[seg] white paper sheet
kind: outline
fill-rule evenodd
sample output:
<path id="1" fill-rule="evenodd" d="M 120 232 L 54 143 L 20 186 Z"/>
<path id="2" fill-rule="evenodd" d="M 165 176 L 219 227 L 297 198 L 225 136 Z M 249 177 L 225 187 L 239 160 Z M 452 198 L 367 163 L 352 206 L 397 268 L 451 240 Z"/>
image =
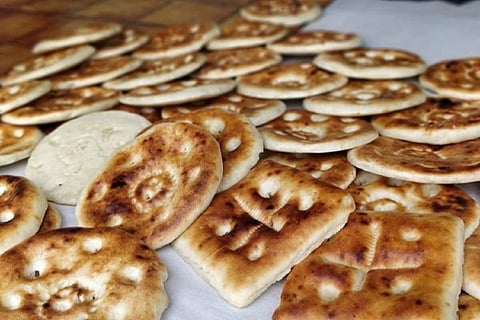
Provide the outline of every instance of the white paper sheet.
<path id="1" fill-rule="evenodd" d="M 355 0 L 335 0 L 317 21 L 308 25 L 306 29 L 325 29 L 356 32 L 363 38 L 366 47 L 391 47 L 405 49 L 419 54 L 429 64 L 446 59 L 480 55 L 480 1 L 472 1 L 462 5 L 456 5 L 441 1 Z M 274 284 L 251 305 L 242 309 L 233 308 L 219 296 L 215 290 L 199 277 L 195 273 L 191 267 L 183 262 L 169 246 L 158 251 L 159 256 L 167 266 L 170 275 L 165 286 L 170 299 L 170 305 L 161 319 L 170 320 L 191 319 L 204 320 L 230 319 L 234 320 L 257 319 L 269 319 L 279 302 L 282 282 Z M 25 161 L 16 164 L 0 168 L 0 174 L 10 174 L 23 175 Z M 66 226 L 75 225 L 74 207 L 57 206 L 63 214 Z M 480 202 L 480 182 L 462 186 Z"/>

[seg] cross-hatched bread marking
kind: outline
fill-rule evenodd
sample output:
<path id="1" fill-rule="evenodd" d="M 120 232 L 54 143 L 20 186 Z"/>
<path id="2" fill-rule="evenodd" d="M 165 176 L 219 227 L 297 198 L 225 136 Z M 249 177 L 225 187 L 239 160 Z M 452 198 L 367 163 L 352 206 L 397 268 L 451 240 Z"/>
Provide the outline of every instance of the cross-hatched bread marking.
<path id="1" fill-rule="evenodd" d="M 281 297 L 281 301 L 273 316 L 274 320 L 299 319 L 381 319 L 456 319 L 457 305 L 461 287 L 462 272 L 464 231 L 462 222 L 458 217 L 443 215 L 416 215 L 401 213 L 371 213 L 353 213 L 344 228 L 331 239 L 323 244 L 293 269 L 287 278 Z"/>
<path id="2" fill-rule="evenodd" d="M 35 186 L 31 181 L 23 177 L 8 175 L 2 175 L 0 178 L 0 254 L 17 244 L 35 234 L 39 229 L 46 212 L 48 204 L 47 199 L 40 189 Z"/>
<path id="3" fill-rule="evenodd" d="M 232 305 L 239 307 L 247 306 L 272 284 L 288 273 L 292 266 L 299 262 L 323 241 L 341 229 L 354 207 L 352 197 L 343 190 L 320 182 L 306 173 L 268 160 L 259 162 L 241 181 L 231 188 L 216 195 L 209 207 L 202 214 L 173 244 L 177 252 Z"/>
<path id="4" fill-rule="evenodd" d="M 59 229 L 33 236 L 0 256 L 0 267 L 3 271 L 2 282 L 0 286 L 0 316 L 4 319 L 40 319 L 65 318 L 126 319 L 159 319 L 168 304 L 168 298 L 164 288 L 164 283 L 167 278 L 167 270 L 154 251 L 135 237 L 115 228 L 74 228 Z"/>
<path id="5" fill-rule="evenodd" d="M 400 212 L 418 214 L 449 214 L 457 216 L 464 221 L 465 229 L 465 237 L 468 238 L 478 226 L 480 219 L 480 205 L 464 191 L 458 187 L 452 185 L 428 184 L 417 183 L 408 181 L 385 177 L 361 170 L 357 170 L 357 175 L 354 181 L 347 189 L 355 199 L 356 207 L 356 211 L 361 212 Z"/>
<path id="6" fill-rule="evenodd" d="M 76 209 L 77 217 L 81 226 L 116 226 L 130 232 L 143 240 L 153 248 L 159 248 L 169 243 L 186 229 L 208 205 L 217 191 L 222 175 L 222 162 L 220 148 L 213 135 L 198 126 L 187 123 L 157 123 L 148 128 L 134 139 L 112 155 L 104 166 L 83 190 Z"/>

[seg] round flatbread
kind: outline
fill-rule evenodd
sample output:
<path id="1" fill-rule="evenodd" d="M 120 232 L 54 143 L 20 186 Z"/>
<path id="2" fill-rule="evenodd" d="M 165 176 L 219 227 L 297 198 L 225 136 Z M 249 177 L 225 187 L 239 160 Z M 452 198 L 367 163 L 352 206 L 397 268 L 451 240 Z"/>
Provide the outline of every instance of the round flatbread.
<path id="1" fill-rule="evenodd" d="M 417 214 L 455 215 L 463 220 L 465 229 L 465 238 L 470 237 L 479 224 L 480 220 L 480 205 L 464 191 L 458 187 L 452 185 L 430 184 L 426 184 L 418 183 L 381 176 L 361 170 L 357 170 L 357 174 L 355 180 L 347 189 L 351 194 L 355 200 L 357 212 L 401 212 Z"/>
<path id="2" fill-rule="evenodd" d="M 220 28 L 215 23 L 209 22 L 201 22 L 199 23 L 191 23 L 179 25 L 168 26 L 161 29 L 151 36 L 149 42 L 133 52 L 134 57 L 147 60 L 169 58 L 199 51 L 205 44 L 220 33 Z"/>
<path id="3" fill-rule="evenodd" d="M 148 128 L 133 141 L 116 152 L 84 189 L 76 208 L 76 215 L 80 225 L 89 227 L 114 226 L 128 231 L 155 249 L 165 246 L 179 236 L 207 207 L 216 193 L 222 177 L 222 160 L 220 148 L 214 136 L 201 127 L 187 123 L 157 123 Z"/>
<path id="4" fill-rule="evenodd" d="M 267 45 L 268 48 L 283 55 L 293 55 L 298 56 L 311 55 L 315 55 L 325 51 L 346 50 L 359 47 L 362 43 L 361 39 L 357 34 L 337 31 L 323 30 L 301 30 L 290 34 L 284 38 Z"/>
<path id="5" fill-rule="evenodd" d="M 90 112 L 99 111 L 111 108 L 117 103 L 120 96 L 120 92 L 99 87 L 87 87 L 68 90 L 52 92 L 24 106 L 9 112 L 2 115 L 1 120 L 11 124 L 21 125 L 44 124 L 68 120 Z"/>
<path id="6" fill-rule="evenodd" d="M 338 88 L 346 84 L 349 80 L 345 76 L 338 74 L 334 74 L 319 69 L 313 64 L 309 62 L 297 62 L 293 63 L 277 65 L 258 72 L 241 76 L 237 80 L 237 92 L 247 96 L 266 99 L 291 99 L 302 98 L 327 92 Z"/>
<path id="7" fill-rule="evenodd" d="M 118 104 L 112 109 L 115 110 L 124 111 L 140 115 L 147 119 L 148 120 L 152 123 L 154 123 L 158 121 L 163 119 L 162 116 L 161 110 L 164 108 L 143 107 L 131 106 L 122 104 Z"/>
<path id="8" fill-rule="evenodd" d="M 284 25 L 291 27 L 301 25 L 311 21 L 319 17 L 322 11 L 321 7 L 317 2 L 313 1 L 283 0 L 262 0 L 260 1 L 256 1 L 241 8 L 240 13 L 241 16 L 248 20 L 265 22 Z"/>
<path id="9" fill-rule="evenodd" d="M 51 83 L 48 81 L 39 81 L 33 80 L 1 88 L 0 89 L 0 115 L 28 103 L 48 93 L 51 89 Z"/>
<path id="10" fill-rule="evenodd" d="M 74 47 L 65 49 L 46 53 L 41 55 L 34 56 L 27 60 L 13 66 L 0 80 L 1 86 L 6 86 L 23 82 L 42 78 L 70 68 L 88 59 L 95 51 L 94 47 L 86 45 Z"/>
<path id="11" fill-rule="evenodd" d="M 476 299 L 480 299 L 480 274 L 478 269 L 478 265 L 480 262 L 480 228 L 476 228 L 473 233 L 465 242 L 465 246 L 464 269 L 464 273 L 463 284 L 462 289 L 467 293 Z"/>
<path id="12" fill-rule="evenodd" d="M 42 191 L 26 178 L 18 176 L 6 175 L 0 175 L 0 255 L 4 252 L 22 241 L 34 235 L 39 229 L 47 209 L 48 203 L 46 198 Z M 0 268 L 3 273 L 8 271 Z M 5 280 L 5 273 L 1 278 Z"/>
<path id="13" fill-rule="evenodd" d="M 441 184 L 460 183 L 466 183 L 480 181 L 480 140 L 478 139 L 442 146 L 409 142 L 382 136 L 370 143 L 350 150 L 347 154 L 349 162 L 358 168 L 387 177 L 422 183 L 437 183 Z"/>
<path id="14" fill-rule="evenodd" d="M 320 53 L 314 58 L 313 63 L 319 67 L 326 70 L 339 73 L 352 78 L 371 79 L 395 79 L 412 77 L 421 74 L 426 68 L 425 62 L 417 55 L 407 51 L 391 48 L 359 48 L 355 49 Z"/>
<path id="15" fill-rule="evenodd" d="M 338 153 L 316 154 L 283 153 L 276 152 L 268 152 L 261 158 L 264 159 L 269 160 L 298 169 L 309 174 L 320 181 L 333 185 L 342 189 L 346 189 L 353 181 L 356 175 L 356 169 L 347 160 L 345 155 Z"/>
<path id="16" fill-rule="evenodd" d="M 458 312 L 457 312 L 459 320 L 472 320 L 480 318 L 480 300 L 466 293 L 462 292 L 459 297 L 458 302 Z"/>
<path id="17" fill-rule="evenodd" d="M 256 127 L 270 121 L 278 117 L 286 111 L 286 105 L 283 101 L 275 99 L 260 99 L 248 97 L 233 92 L 220 96 L 209 101 L 205 105 L 197 106 L 193 105 L 187 106 L 169 106 L 161 108 L 162 117 L 166 119 L 180 114 L 189 113 L 200 108 L 215 108 L 238 113 L 245 115 Z"/>
<path id="18" fill-rule="evenodd" d="M 41 40 L 34 45 L 32 49 L 33 53 L 40 53 L 88 43 L 102 40 L 110 37 L 118 33 L 122 30 L 122 26 L 116 23 L 96 22 L 89 22 L 80 26 L 76 25 L 72 25 L 71 28 L 61 28 L 56 36 Z"/>
<path id="19" fill-rule="evenodd" d="M 235 80 L 225 79 L 212 80 L 194 79 L 189 79 L 181 81 L 176 81 L 163 84 L 157 86 L 143 87 L 135 89 L 125 94 L 120 97 L 120 102 L 128 105 L 145 106 L 161 106 L 179 104 L 189 102 L 197 101 L 222 95 L 234 89 L 236 85 Z"/>
<path id="20" fill-rule="evenodd" d="M 90 60 L 72 70 L 69 70 L 61 74 L 54 76 L 49 79 L 51 81 L 53 90 L 65 90 L 91 86 L 116 78 L 139 68 L 142 64 L 141 60 L 132 58 L 127 56 L 117 56 L 103 59 Z"/>
<path id="21" fill-rule="evenodd" d="M 438 99 L 434 98 L 430 98 L 425 102 L 412 108 L 374 117 L 371 122 L 381 135 L 403 140 L 414 142 L 442 145 L 461 142 L 474 139 L 480 138 L 480 100 L 474 100 L 470 101 L 462 100 L 455 100 L 444 98 Z"/>
<path id="22" fill-rule="evenodd" d="M 274 151 L 300 153 L 322 153 L 346 150 L 370 142 L 378 137 L 377 131 L 372 127 L 370 123 L 363 119 L 334 117 L 312 113 L 308 111 L 300 109 L 288 109 L 282 116 L 258 128 L 264 139 L 265 148 Z"/>
<path id="23" fill-rule="evenodd" d="M 426 88 L 433 91 L 437 94 L 448 97 L 454 98 L 471 100 L 480 99 L 480 57 L 469 58 L 441 61 L 430 66 L 420 75 L 419 80 L 420 84 Z"/>
<path id="24" fill-rule="evenodd" d="M 168 121 L 177 122 L 188 122 L 202 127 L 210 132 L 217 140 L 220 146 L 223 160 L 223 175 L 222 180 L 218 188 L 218 192 L 224 191 L 232 186 L 245 176 L 250 169 L 258 162 L 260 154 L 263 150 L 263 140 L 261 135 L 252 123 L 244 116 L 240 114 L 215 108 L 205 108 L 193 112 L 168 119 Z"/>
<path id="25" fill-rule="evenodd" d="M 191 53 L 185 55 L 169 58 L 143 61 L 144 62 L 140 68 L 124 76 L 105 82 L 103 86 L 110 89 L 119 90 L 130 90 L 144 86 L 150 86 L 175 80 L 190 74 L 202 66 L 207 60 L 206 56 L 201 53 Z"/>
<path id="26" fill-rule="evenodd" d="M 397 80 L 349 80 L 349 82 L 344 86 L 324 94 L 310 97 L 303 100 L 303 107 L 308 110 L 314 112 L 328 115 L 343 116 L 365 116 L 378 114 L 382 114 L 411 107 L 423 103 L 426 99 L 426 95 L 415 83 Z"/>
<path id="27" fill-rule="evenodd" d="M 59 229 L 62 225 L 63 217 L 59 210 L 51 204 L 49 204 L 39 229 L 37 232 L 37 234 L 48 232 L 52 230 Z"/>
<path id="28" fill-rule="evenodd" d="M 72 228 L 59 229 L 36 235 L 8 251 L 0 257 L 0 270 L 2 270 L 2 282 L 0 286 L 0 318 L 5 319 L 83 319 L 159 319 L 168 305 L 168 298 L 164 286 L 167 276 L 167 270 L 154 251 L 146 246 L 138 239 L 116 228 Z"/>
<path id="29" fill-rule="evenodd" d="M 263 22 L 250 21 L 242 19 L 232 19 L 222 25 L 220 35 L 213 38 L 207 43 L 206 48 L 210 50 L 222 50 L 238 48 L 255 47 L 264 45 L 282 38 L 288 34 L 288 30 L 286 27 Z"/>
<path id="30" fill-rule="evenodd" d="M 235 78 L 235 77 L 259 71 L 280 63 L 282 59 L 280 55 L 268 49 L 261 47 L 256 47 L 252 48 L 245 48 L 228 50 L 224 50 L 207 53 L 207 63 L 193 76 L 203 79 L 216 79 Z"/>
<path id="31" fill-rule="evenodd" d="M 131 52 L 148 42 L 150 36 L 146 34 L 137 30 L 132 29 L 128 28 L 129 29 L 124 29 L 121 33 L 95 45 L 97 50 L 91 59 L 100 59 L 123 55 Z"/>
<path id="32" fill-rule="evenodd" d="M 11 164 L 28 157 L 37 144 L 44 136 L 43 132 L 37 126 L 23 126 L 11 125 L 0 121 L 0 166 Z"/>
<path id="33" fill-rule="evenodd" d="M 81 191 L 115 151 L 135 138 L 140 131 L 150 125 L 149 121 L 142 116 L 122 111 L 111 110 L 109 111 L 94 112 L 63 123 L 43 138 L 30 155 L 25 168 L 25 175 L 43 190 L 48 199 L 61 204 L 76 205 Z"/>

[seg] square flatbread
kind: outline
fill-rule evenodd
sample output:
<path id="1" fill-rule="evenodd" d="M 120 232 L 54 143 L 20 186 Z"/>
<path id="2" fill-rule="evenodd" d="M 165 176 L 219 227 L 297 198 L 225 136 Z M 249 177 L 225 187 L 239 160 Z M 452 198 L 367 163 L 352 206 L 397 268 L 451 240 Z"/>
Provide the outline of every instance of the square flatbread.
<path id="1" fill-rule="evenodd" d="M 381 136 L 372 142 L 348 151 L 347 155 L 349 162 L 360 169 L 388 177 L 422 183 L 439 183 L 443 184 L 458 183 L 466 183 L 480 181 L 480 140 L 478 139 L 441 146 L 409 142 Z"/>
<path id="2" fill-rule="evenodd" d="M 241 181 L 233 187 L 217 195 L 207 209 L 173 244 L 174 248 L 186 262 L 190 264 L 200 276 L 216 289 L 223 298 L 236 307 L 245 307 L 265 291 L 270 285 L 284 277 L 294 265 L 300 261 L 325 240 L 342 228 L 349 215 L 354 209 L 353 200 L 348 193 L 338 188 L 319 182 L 308 174 L 293 168 L 270 161 L 262 161 Z"/>
<path id="3" fill-rule="evenodd" d="M 457 319 L 457 309 L 462 280 L 463 247 L 464 233 L 462 219 L 449 215 L 418 215 L 395 213 L 372 213 L 353 213 L 343 230 L 320 247 L 293 269 L 288 276 L 283 289 L 279 306 L 273 315 L 273 320 L 355 319 L 360 320 L 383 319 L 436 319 L 453 320 Z"/>

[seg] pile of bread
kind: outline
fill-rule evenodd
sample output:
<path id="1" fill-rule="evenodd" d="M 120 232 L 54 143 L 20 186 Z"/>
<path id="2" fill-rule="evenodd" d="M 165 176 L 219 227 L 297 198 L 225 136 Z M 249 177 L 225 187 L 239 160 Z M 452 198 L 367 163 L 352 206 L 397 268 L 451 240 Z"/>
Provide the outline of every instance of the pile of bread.
<path id="1" fill-rule="evenodd" d="M 480 315 L 480 229 L 480 205 L 455 184 L 480 182 L 480 56 L 426 64 L 417 54 L 396 48 L 365 48 L 359 34 L 301 28 L 321 15 L 322 6 L 314 0 L 256 0 L 240 9 L 238 15 L 221 25 L 209 22 L 164 27 L 151 35 L 113 23 L 91 23 L 74 30 L 59 30 L 58 37 L 38 40 L 31 59 L 13 66 L 0 80 L 0 165 L 5 166 L 25 160 L 25 176 L 0 175 L 0 271 L 0 319 L 80 318 L 111 319 L 159 319 L 170 302 L 164 286 L 168 271 L 154 250 L 169 245 L 230 304 L 243 309 L 274 283 L 285 278 L 281 298 L 272 319 L 472 319 Z M 62 227 L 62 216 L 50 203 L 74 206 L 78 226 Z"/>

